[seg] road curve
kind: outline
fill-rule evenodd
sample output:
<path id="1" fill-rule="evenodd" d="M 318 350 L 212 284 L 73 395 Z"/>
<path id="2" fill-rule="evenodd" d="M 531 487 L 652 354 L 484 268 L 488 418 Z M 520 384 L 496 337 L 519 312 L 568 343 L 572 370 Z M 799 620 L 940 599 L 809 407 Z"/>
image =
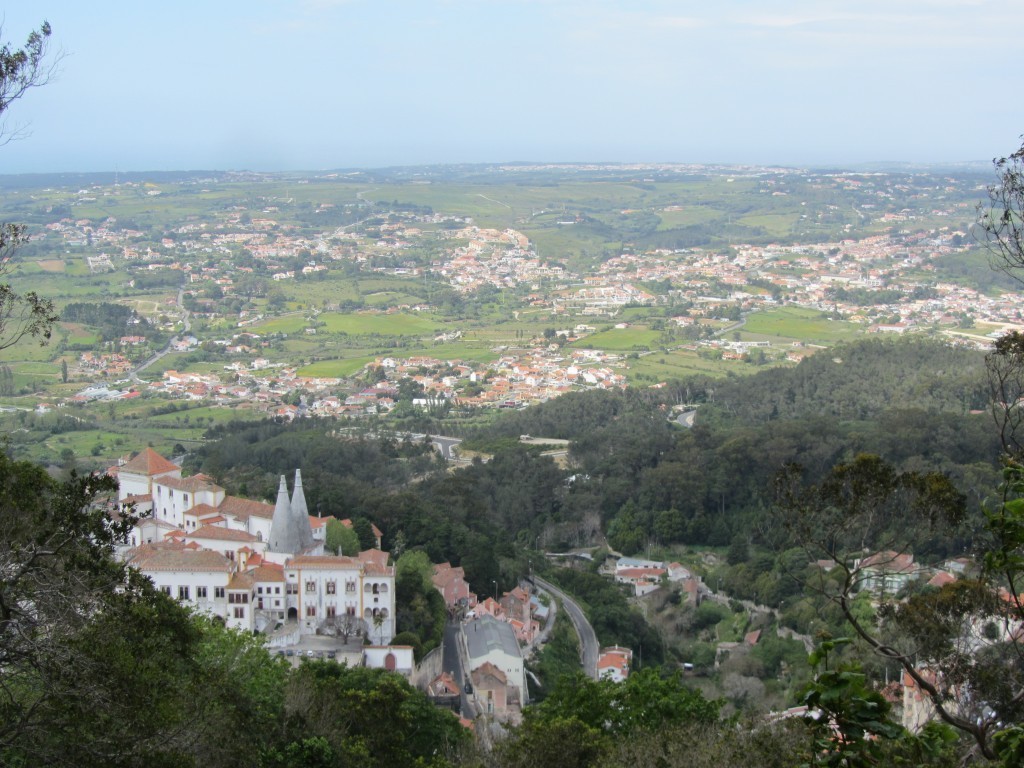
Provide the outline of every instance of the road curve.
<path id="1" fill-rule="evenodd" d="M 599 646 L 595 632 L 578 604 L 571 597 L 554 585 L 540 577 L 534 576 L 533 580 L 540 587 L 548 591 L 560 599 L 574 626 L 580 640 L 581 654 L 581 662 L 584 672 L 592 679 L 597 679 L 597 661 L 599 653 Z"/>

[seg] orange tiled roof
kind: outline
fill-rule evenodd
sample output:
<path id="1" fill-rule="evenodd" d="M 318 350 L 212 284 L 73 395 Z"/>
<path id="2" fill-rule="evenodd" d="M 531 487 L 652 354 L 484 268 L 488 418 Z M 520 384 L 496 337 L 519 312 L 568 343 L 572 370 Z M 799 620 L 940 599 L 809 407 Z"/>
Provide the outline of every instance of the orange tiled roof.
<path id="1" fill-rule="evenodd" d="M 227 495 L 218 509 L 222 514 L 234 516 L 239 519 L 248 519 L 248 517 L 253 516 L 269 519 L 273 519 L 274 506 L 266 503 Z"/>
<path id="2" fill-rule="evenodd" d="M 172 472 L 181 471 L 178 466 L 160 455 L 150 448 L 146 448 L 125 464 L 119 468 L 121 473 L 126 472 L 151 476 Z"/>
<path id="3" fill-rule="evenodd" d="M 230 572 L 234 570 L 234 564 L 226 557 L 218 552 L 199 548 L 195 549 L 179 546 L 166 545 L 162 546 L 148 544 L 135 548 L 130 557 L 130 564 L 142 571 L 221 571 Z"/>
<path id="4" fill-rule="evenodd" d="M 221 541 L 253 542 L 258 541 L 257 537 L 245 531 L 235 529 L 231 529 L 215 525 L 203 525 L 192 532 L 186 537 L 190 539 L 200 538 L 213 539 Z"/>

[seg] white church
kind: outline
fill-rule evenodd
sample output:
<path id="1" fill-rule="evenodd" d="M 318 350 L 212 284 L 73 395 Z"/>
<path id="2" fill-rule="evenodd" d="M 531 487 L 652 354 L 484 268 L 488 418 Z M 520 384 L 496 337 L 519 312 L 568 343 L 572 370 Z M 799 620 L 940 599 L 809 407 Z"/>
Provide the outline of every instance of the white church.
<path id="1" fill-rule="evenodd" d="M 378 549 L 340 555 L 324 555 L 326 521 L 309 515 L 298 469 L 290 497 L 285 476 L 281 476 L 276 505 L 230 496 L 210 478 L 201 474 L 183 478 L 180 467 L 148 448 L 130 460 L 107 471 L 119 479 L 119 502 L 134 504 L 140 517 L 121 555 L 153 581 L 157 588 L 198 610 L 222 617 L 228 626 L 249 631 L 264 631 L 286 621 L 296 621 L 301 635 L 361 631 L 379 645 L 388 645 L 395 633 L 395 576 L 387 553 Z"/>

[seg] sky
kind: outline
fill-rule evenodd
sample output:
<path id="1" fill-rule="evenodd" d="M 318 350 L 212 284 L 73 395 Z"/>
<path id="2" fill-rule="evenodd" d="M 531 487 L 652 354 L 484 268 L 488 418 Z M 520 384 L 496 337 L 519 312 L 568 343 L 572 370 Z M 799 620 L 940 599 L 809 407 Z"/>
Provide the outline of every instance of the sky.
<path id="1" fill-rule="evenodd" d="M 52 25 L 51 52 L 58 69 L 52 81 L 9 106 L 6 132 L 20 137 L 0 147 L 0 173 L 87 171 L 217 170 L 298 171 L 444 163 L 551 162 L 656 162 L 777 164 L 798 166 L 987 161 L 1018 149 L 1024 129 L 1024 99 L 1020 98 L 1024 1 L 1008 0 L 224 0 L 153 2 L 120 0 L 22 0 L 0 11 L 0 39 L 18 48 L 44 19 Z"/>

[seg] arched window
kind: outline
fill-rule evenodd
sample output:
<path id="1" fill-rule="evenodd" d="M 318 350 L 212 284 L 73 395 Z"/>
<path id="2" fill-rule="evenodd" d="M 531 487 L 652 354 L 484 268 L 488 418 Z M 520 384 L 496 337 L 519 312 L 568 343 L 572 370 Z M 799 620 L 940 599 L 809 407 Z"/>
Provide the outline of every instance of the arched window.
<path id="1" fill-rule="evenodd" d="M 379 592 L 382 594 L 386 594 L 388 591 L 388 585 L 386 584 L 380 584 L 379 587 Z"/>

